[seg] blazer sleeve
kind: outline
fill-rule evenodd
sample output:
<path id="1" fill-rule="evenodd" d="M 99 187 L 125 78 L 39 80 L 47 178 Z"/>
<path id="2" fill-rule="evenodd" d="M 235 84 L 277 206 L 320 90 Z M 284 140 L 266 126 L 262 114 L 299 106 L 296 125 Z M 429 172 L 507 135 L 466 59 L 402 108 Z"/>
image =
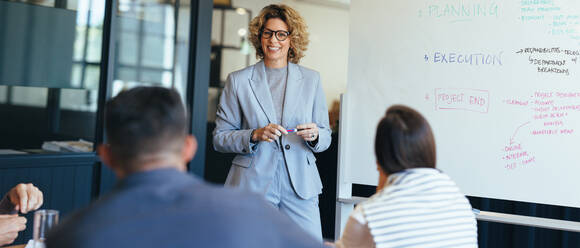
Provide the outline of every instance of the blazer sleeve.
<path id="1" fill-rule="evenodd" d="M 243 115 L 236 90 L 235 76 L 231 74 L 228 77 L 226 84 L 217 107 L 216 120 L 216 127 L 213 132 L 213 145 L 215 150 L 219 152 L 230 153 L 247 154 L 254 153 L 257 145 L 250 142 L 252 129 L 248 129 L 242 130 Z"/>
<path id="2" fill-rule="evenodd" d="M 316 93 L 313 106 L 313 114 L 312 119 L 314 123 L 316 123 L 319 129 L 319 134 L 318 141 L 314 143 L 310 142 L 307 142 L 307 145 L 312 151 L 316 153 L 325 151 L 330 145 L 331 141 L 331 130 L 329 124 L 328 109 L 326 103 L 326 98 L 321 85 L 319 73 L 316 73 Z"/>

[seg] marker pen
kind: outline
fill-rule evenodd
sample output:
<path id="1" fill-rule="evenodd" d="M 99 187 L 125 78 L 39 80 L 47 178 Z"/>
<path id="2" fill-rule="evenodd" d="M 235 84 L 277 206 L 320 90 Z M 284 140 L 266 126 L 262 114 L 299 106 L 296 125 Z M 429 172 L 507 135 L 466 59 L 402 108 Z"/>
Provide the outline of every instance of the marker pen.
<path id="1" fill-rule="evenodd" d="M 288 129 L 286 130 L 289 134 L 290 133 L 301 131 L 305 129 L 299 129 L 295 128 L 293 129 Z"/>

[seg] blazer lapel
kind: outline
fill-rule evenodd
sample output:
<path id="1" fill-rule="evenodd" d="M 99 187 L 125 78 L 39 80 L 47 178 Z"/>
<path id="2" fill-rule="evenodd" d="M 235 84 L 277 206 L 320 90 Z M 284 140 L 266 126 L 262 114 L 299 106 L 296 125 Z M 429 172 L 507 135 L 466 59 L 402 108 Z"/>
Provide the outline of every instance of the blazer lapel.
<path id="1" fill-rule="evenodd" d="M 250 84 L 254 94 L 258 101 L 262 109 L 265 113 L 270 123 L 276 123 L 277 121 L 270 91 L 267 81 L 264 62 L 260 61 L 261 62 L 256 63 L 253 70 L 252 76 L 250 80 Z"/>
<path id="2" fill-rule="evenodd" d="M 284 101 L 282 120 L 282 125 L 287 128 L 294 128 L 288 126 L 290 120 L 296 106 L 300 101 L 300 96 L 302 91 L 303 83 L 303 76 L 298 65 L 293 63 L 288 62 L 288 75 L 285 94 Z"/>

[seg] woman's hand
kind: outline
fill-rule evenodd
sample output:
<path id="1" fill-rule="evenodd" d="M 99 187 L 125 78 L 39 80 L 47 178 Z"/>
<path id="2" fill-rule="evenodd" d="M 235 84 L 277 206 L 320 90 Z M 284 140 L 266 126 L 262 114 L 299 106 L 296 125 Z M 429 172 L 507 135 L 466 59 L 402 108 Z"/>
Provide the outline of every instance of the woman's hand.
<path id="1" fill-rule="evenodd" d="M 319 134 L 319 130 L 316 124 L 314 123 L 309 123 L 307 124 L 302 124 L 297 126 L 296 128 L 300 130 L 296 134 L 300 136 L 306 141 L 312 142 L 316 140 L 317 140 Z"/>
<path id="2" fill-rule="evenodd" d="M 43 193 L 36 187 L 32 183 L 25 184 L 21 183 L 12 188 L 7 194 L 10 201 L 15 206 L 15 210 L 20 212 L 24 214 L 37 209 L 43 204 Z"/>
<path id="3" fill-rule="evenodd" d="M 26 228 L 26 224 L 27 220 L 25 217 L 21 217 L 17 215 L 0 215 L 0 246 L 10 244 L 14 242 L 18 235 L 18 232 L 22 231 Z"/>
<path id="4" fill-rule="evenodd" d="M 282 126 L 275 124 L 271 123 L 266 126 L 262 128 L 256 129 L 253 133 L 251 140 L 254 142 L 262 141 L 273 142 L 273 141 L 278 139 L 282 134 L 287 134 L 287 131 Z"/>

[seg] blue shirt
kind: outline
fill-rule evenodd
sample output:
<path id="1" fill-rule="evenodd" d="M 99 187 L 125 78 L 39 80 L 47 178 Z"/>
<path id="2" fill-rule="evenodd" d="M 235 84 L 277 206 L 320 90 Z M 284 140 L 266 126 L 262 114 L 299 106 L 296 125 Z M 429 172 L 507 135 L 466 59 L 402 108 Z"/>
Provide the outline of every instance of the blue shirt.
<path id="1" fill-rule="evenodd" d="M 123 247 L 155 248 L 164 247 L 322 247 L 320 243 L 311 238 L 288 218 L 282 215 L 257 195 L 226 188 L 210 185 L 192 176 L 173 169 L 161 169 L 130 175 L 119 183 L 114 190 L 94 203 L 88 208 L 70 217 L 49 234 L 46 246 L 63 248 L 72 247 Z"/>

